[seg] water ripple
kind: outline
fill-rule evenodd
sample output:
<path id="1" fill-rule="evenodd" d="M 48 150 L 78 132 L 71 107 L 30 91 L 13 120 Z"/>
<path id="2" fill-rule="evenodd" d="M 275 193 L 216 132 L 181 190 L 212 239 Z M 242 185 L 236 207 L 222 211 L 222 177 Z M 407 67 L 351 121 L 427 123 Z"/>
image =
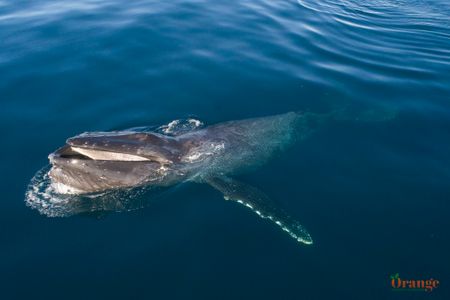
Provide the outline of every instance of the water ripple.
<path id="1" fill-rule="evenodd" d="M 123 86 L 122 92 L 115 93 L 114 98 L 125 109 L 130 95 L 142 92 L 147 98 L 176 97 L 170 94 L 171 88 L 158 84 L 179 77 L 175 85 L 182 89 L 198 85 L 207 80 L 226 82 L 233 82 L 238 74 L 239 80 L 260 82 L 291 81 L 321 92 L 315 97 L 338 103 L 344 97 L 346 102 L 382 103 L 407 107 L 412 104 L 425 101 L 440 106 L 445 104 L 449 94 L 450 70 L 450 5 L 444 1 L 410 0 L 372 0 L 364 2 L 353 0 L 244 1 L 210 2 L 202 0 L 162 2 L 150 0 L 138 1 L 124 5 L 122 1 L 85 0 L 75 3 L 67 3 L 62 1 L 12 2 L 0 2 L 0 19 L 2 47 L 0 51 L 0 66 L 4 72 L 3 81 L 0 85 L 7 92 L 39 75 L 43 90 L 50 90 L 44 85 L 61 74 L 73 82 L 94 86 L 105 99 L 98 98 L 99 108 L 109 107 L 106 97 L 111 86 Z M 141 88 L 149 81 L 154 83 L 152 96 Z M 100 71 L 95 77 L 89 73 L 93 69 Z M 134 101 L 144 101 L 139 95 Z M 96 79 L 107 77 L 108 82 Z M 336 99 L 329 95 L 340 95 Z"/>

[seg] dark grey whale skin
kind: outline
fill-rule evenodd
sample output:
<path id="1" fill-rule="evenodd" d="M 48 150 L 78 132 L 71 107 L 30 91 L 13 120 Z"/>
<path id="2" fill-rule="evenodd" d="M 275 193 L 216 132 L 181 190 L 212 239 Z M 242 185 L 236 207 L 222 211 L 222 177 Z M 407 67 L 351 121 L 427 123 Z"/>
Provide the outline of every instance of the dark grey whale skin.
<path id="1" fill-rule="evenodd" d="M 344 109 L 340 109 L 326 114 L 300 113 L 291 112 L 283 114 L 265 117 L 226 122 L 199 129 L 183 130 L 162 134 L 158 132 L 126 131 L 84 133 L 67 140 L 66 144 L 49 156 L 52 167 L 48 173 L 52 184 L 65 186 L 61 190 L 70 195 L 68 199 L 45 206 L 43 210 L 52 215 L 70 215 L 82 212 L 121 211 L 143 207 L 140 201 L 130 201 L 129 196 L 122 197 L 119 192 L 140 190 L 129 188 L 138 186 L 155 187 L 154 191 L 159 187 L 170 187 L 188 181 L 206 183 L 221 193 L 225 199 L 237 202 L 249 208 L 262 218 L 267 219 L 287 233 L 298 242 L 309 245 L 313 243 L 311 235 L 298 221 L 257 188 L 234 179 L 233 175 L 264 163 L 276 152 L 281 150 L 296 140 L 304 139 L 313 133 L 329 120 L 342 121 L 348 120 L 369 121 L 385 121 L 395 115 L 381 113 L 355 114 Z M 100 193 L 108 190 L 114 193 Z"/>
<path id="2" fill-rule="evenodd" d="M 295 130 L 302 129 L 304 122 L 311 119 L 309 115 L 291 112 L 273 116 L 225 122 L 173 136 L 152 132 L 121 131 L 85 133 L 68 139 L 65 145 L 48 156 L 52 166 L 49 175 L 53 183 L 60 183 L 72 189 L 77 193 L 94 193 L 112 189 L 146 185 L 163 186 L 168 186 L 190 180 L 201 181 L 206 177 L 228 175 L 245 168 L 260 164 L 267 160 L 273 152 L 282 149 L 292 141 Z M 73 150 L 82 149 L 86 151 L 101 151 L 140 156 L 143 160 L 106 160 L 92 159 Z"/>

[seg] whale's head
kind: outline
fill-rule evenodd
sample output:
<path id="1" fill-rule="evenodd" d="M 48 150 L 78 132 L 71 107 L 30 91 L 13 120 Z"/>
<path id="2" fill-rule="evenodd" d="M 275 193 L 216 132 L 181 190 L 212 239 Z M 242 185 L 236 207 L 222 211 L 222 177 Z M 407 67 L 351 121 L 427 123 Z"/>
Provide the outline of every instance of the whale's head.
<path id="1" fill-rule="evenodd" d="M 97 132 L 95 133 L 85 133 L 68 139 L 65 145 L 49 155 L 49 160 L 52 166 L 49 173 L 52 184 L 58 192 L 75 194 L 92 193 L 113 189 L 131 187 L 152 183 L 159 184 L 174 172 L 173 167 L 179 159 L 177 140 L 154 133 L 128 132 Z"/>

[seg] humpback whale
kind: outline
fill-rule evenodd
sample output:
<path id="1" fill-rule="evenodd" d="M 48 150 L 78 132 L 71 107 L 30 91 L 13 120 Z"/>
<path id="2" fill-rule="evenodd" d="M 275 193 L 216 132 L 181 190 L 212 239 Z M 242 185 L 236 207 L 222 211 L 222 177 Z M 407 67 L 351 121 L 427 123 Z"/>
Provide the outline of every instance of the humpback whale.
<path id="1" fill-rule="evenodd" d="M 225 199 L 238 202 L 249 208 L 261 217 L 270 220 L 299 242 L 312 245 L 313 241 L 307 230 L 293 217 L 257 188 L 233 178 L 235 174 L 262 164 L 276 152 L 284 149 L 294 141 L 306 138 L 328 119 L 339 119 L 339 114 L 323 114 L 290 112 L 278 115 L 225 122 L 205 127 L 199 120 L 175 121 L 157 128 L 134 128 L 120 131 L 100 132 L 88 132 L 69 138 L 63 146 L 49 155 L 50 167 L 39 172 L 33 178 L 26 195 L 27 204 L 45 214 L 51 216 L 64 216 L 84 212 L 129 210 L 140 206 L 127 199 L 128 195 L 120 195 L 121 191 L 132 191 L 138 187 L 153 188 L 169 188 L 185 182 L 206 183 L 221 193 Z"/>

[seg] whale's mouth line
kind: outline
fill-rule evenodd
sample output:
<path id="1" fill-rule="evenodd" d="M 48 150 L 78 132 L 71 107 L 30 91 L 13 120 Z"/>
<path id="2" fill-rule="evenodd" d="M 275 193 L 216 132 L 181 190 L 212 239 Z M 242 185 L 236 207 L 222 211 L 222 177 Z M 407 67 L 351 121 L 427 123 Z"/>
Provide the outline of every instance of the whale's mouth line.
<path id="1" fill-rule="evenodd" d="M 102 150 L 98 150 L 85 148 L 75 147 L 71 146 L 71 149 L 75 152 L 81 155 L 90 159 L 96 160 L 119 161 L 150 161 L 150 159 L 139 155 L 123 153 L 119 152 Z"/>
<path id="2" fill-rule="evenodd" d="M 54 153 L 49 156 L 50 160 L 54 158 L 69 160 L 85 160 L 108 161 L 151 161 L 149 158 L 138 155 L 118 152 L 113 151 L 99 150 L 88 148 L 78 147 L 74 147 L 69 145 L 65 145 Z"/>

